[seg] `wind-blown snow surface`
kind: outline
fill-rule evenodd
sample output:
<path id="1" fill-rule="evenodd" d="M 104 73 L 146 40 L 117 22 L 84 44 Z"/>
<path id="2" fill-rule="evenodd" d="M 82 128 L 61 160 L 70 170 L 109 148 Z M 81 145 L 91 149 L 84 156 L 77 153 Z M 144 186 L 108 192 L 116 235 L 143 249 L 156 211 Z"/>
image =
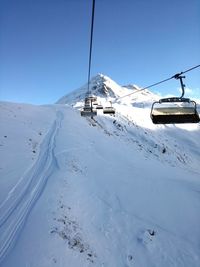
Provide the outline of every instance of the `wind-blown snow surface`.
<path id="1" fill-rule="evenodd" d="M 23 266 L 39 267 L 56 266 L 60 267 L 101 266 L 136 266 L 140 267 L 153 266 L 200 266 L 200 260 L 200 143 L 199 138 L 200 124 L 179 126 L 175 125 L 165 126 L 153 126 L 149 117 L 149 106 L 154 95 L 148 92 L 138 95 L 134 105 L 125 100 L 115 103 L 117 111 L 116 117 L 100 114 L 94 120 L 80 117 L 79 111 L 68 105 L 61 104 L 44 106 L 37 106 L 0 102 L 0 121 L 1 125 L 0 146 L 1 159 L 0 166 L 0 266 L 6 267 Z M 108 100 L 99 95 L 99 101 L 105 102 Z M 126 87 L 126 94 L 134 88 Z M 116 96 L 111 91 L 107 98 Z M 71 96 L 71 104 L 76 105 Z"/>

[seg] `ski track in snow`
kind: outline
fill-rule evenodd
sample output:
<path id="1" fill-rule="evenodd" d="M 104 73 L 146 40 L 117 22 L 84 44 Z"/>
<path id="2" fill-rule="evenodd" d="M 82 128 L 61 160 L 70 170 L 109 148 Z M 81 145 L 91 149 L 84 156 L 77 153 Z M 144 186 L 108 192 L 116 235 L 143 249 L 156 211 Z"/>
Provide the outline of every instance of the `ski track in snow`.
<path id="1" fill-rule="evenodd" d="M 61 122 L 63 118 L 63 114 L 61 112 L 57 112 L 57 117 L 48 133 L 40 146 L 40 153 L 34 165 L 21 177 L 19 181 L 12 189 L 9 193 L 7 197 L 0 207 L 0 212 L 1 216 L 0 221 L 0 262 L 2 261 L 14 244 L 17 239 L 25 221 L 28 215 L 31 211 L 37 200 L 43 191 L 45 187 L 47 181 L 53 171 L 58 165 L 54 153 L 56 137 L 61 126 Z"/>

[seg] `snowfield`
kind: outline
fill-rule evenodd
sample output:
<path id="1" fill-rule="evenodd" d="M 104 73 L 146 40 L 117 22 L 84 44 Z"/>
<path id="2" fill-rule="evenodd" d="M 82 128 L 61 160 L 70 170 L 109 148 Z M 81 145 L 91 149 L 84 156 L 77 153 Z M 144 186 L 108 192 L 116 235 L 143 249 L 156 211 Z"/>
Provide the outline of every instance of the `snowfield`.
<path id="1" fill-rule="evenodd" d="M 120 86 L 106 76 L 98 75 L 91 80 L 91 89 L 102 105 L 107 106 L 111 100 L 117 112 L 115 116 L 104 115 L 98 110 L 98 116 L 93 119 L 80 117 L 80 111 L 86 91 L 85 86 L 67 96 L 62 97 L 55 105 L 38 106 L 16 103 L 0 102 L 0 214 L 0 267 L 62 267 L 66 266 L 75 267 L 87 266 L 100 267 L 157 267 L 181 267 L 200 267 L 200 187 L 200 124 L 174 125 L 153 125 L 149 116 L 151 103 L 159 97 L 148 91 L 143 91 L 126 98 L 117 98 L 139 89 L 136 85 Z"/>

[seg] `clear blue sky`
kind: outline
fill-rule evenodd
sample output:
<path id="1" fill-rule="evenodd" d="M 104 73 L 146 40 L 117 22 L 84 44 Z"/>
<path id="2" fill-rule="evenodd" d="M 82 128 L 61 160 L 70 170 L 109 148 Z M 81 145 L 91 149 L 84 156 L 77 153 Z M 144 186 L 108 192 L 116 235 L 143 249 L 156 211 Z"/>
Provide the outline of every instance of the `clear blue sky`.
<path id="1" fill-rule="evenodd" d="M 38 104 L 54 103 L 60 97 L 86 83 L 87 79 L 90 28 L 92 0 L 0 0 L 0 99 L 15 102 L 24 102 Z M 178 72 L 183 71 L 200 63 L 200 0 L 96 0 L 96 8 L 94 29 L 93 54 L 91 76 L 102 73 L 110 77 L 118 83 L 122 85 L 130 83 L 136 84 L 142 87 L 159 81 L 169 77 Z M 186 86 L 193 90 L 190 94 L 191 97 L 200 96 L 200 67 L 191 72 L 187 73 Z M 159 92 L 164 95 L 178 93 L 179 81 L 173 80 L 169 82 L 151 89 L 155 92 Z"/>

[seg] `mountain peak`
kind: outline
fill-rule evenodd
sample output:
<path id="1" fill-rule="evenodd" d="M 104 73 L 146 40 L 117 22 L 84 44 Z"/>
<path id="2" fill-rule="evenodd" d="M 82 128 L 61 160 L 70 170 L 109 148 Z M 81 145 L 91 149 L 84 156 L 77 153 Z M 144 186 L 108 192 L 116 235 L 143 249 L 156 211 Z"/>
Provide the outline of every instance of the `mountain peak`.
<path id="1" fill-rule="evenodd" d="M 70 104 L 74 105 L 79 102 L 83 102 L 87 94 L 88 93 L 97 96 L 97 97 L 106 99 L 106 101 L 112 101 L 131 94 L 135 91 L 140 91 L 139 87 L 133 84 L 129 84 L 125 86 L 122 86 L 118 84 L 113 80 L 109 77 L 101 73 L 98 73 L 98 74 L 94 76 L 90 79 L 89 88 L 89 93 L 88 90 L 88 85 L 87 83 L 83 86 L 76 90 L 64 96 L 57 101 L 58 104 Z M 134 94 L 134 99 L 140 99 L 140 101 L 149 101 L 149 98 L 154 99 L 155 99 L 155 95 L 147 91 L 143 92 L 142 90 L 141 94 L 140 94 L 136 96 Z M 130 102 L 132 98 L 127 98 L 122 100 L 122 101 L 127 103 Z"/>
<path id="2" fill-rule="evenodd" d="M 123 91 L 122 87 L 115 82 L 109 77 L 101 73 L 98 73 L 98 74 L 92 77 L 90 81 L 89 86 L 90 94 L 105 98 L 118 98 L 123 92 Z M 57 101 L 58 104 L 75 103 L 73 102 L 81 101 L 84 99 L 87 93 L 88 88 L 88 84 L 86 83 L 85 85 L 78 89 L 64 96 Z"/>
<path id="3" fill-rule="evenodd" d="M 118 88 L 119 90 L 121 87 L 109 77 L 100 73 L 99 72 L 96 76 L 92 77 L 90 81 L 89 88 L 91 93 L 97 95 L 104 97 L 110 97 L 114 98 L 119 96 Z"/>

